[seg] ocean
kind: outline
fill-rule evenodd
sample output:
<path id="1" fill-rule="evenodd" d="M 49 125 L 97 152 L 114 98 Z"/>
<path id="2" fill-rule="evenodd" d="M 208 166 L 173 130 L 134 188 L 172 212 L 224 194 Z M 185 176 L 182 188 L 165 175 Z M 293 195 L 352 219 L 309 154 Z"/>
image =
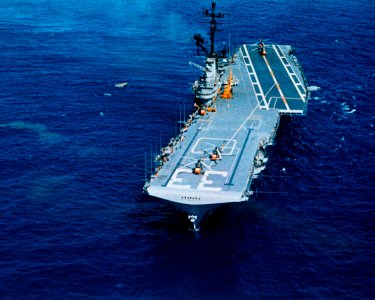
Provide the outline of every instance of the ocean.
<path id="1" fill-rule="evenodd" d="M 219 26 L 217 48 L 225 44 L 234 49 L 243 43 L 255 43 L 262 37 L 266 43 L 290 44 L 295 48 L 309 85 L 321 87 L 311 95 L 306 117 L 283 117 L 273 146 L 268 148 L 269 160 L 263 174 L 253 184 L 254 195 L 245 203 L 226 206 L 216 211 L 203 222 L 201 230 L 197 233 L 188 231 L 186 217 L 166 202 L 144 195 L 142 191 L 149 159 L 177 133 L 181 112 L 188 115 L 193 109 L 192 84 L 202 72 L 188 65 L 189 60 L 202 64 L 202 57 L 197 57 L 193 33 L 207 34 L 208 28 L 201 11 L 211 5 L 209 1 L 104 0 L 88 1 L 54 0 L 1 0 L 0 9 L 0 299 L 374 299 L 374 219 L 374 193 L 375 59 L 373 53 L 375 46 L 375 3 L 371 1 L 315 0 L 217 1 L 217 9 L 227 14 Z M 125 88 L 115 88 L 118 82 L 128 82 Z"/>

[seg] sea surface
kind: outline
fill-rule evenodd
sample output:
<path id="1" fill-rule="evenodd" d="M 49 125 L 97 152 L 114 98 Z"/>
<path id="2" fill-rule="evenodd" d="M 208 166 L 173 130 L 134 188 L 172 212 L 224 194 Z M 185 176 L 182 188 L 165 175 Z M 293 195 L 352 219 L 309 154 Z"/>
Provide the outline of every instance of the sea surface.
<path id="1" fill-rule="evenodd" d="M 210 7 L 210 1 L 114 0 L 79 1 L 65 0 L 1 0 L 0 8 L 0 299 L 375 299 L 374 231 L 375 169 L 374 157 L 375 97 L 374 85 L 375 73 L 375 1 L 311 0 L 217 1 L 217 8 L 226 14 L 220 25 L 216 48 L 229 45 L 233 50 L 242 43 L 256 43 L 261 36 L 267 43 L 291 44 L 295 48 L 309 85 L 321 87 L 311 95 L 306 117 L 283 117 L 274 145 L 268 149 L 269 159 L 266 169 L 252 187 L 255 192 L 248 202 L 224 207 L 216 211 L 203 222 L 200 233 L 188 231 L 186 217 L 166 202 L 144 195 L 141 189 L 150 167 L 150 158 L 179 131 L 179 121 L 193 110 L 192 84 L 202 71 L 188 65 L 189 60 L 203 65 L 203 57 L 196 57 L 196 47 L 192 37 L 196 32 L 206 36 L 208 25 L 202 15 L 202 9 Z M 128 82 L 125 88 L 115 88 L 118 82 Z"/>

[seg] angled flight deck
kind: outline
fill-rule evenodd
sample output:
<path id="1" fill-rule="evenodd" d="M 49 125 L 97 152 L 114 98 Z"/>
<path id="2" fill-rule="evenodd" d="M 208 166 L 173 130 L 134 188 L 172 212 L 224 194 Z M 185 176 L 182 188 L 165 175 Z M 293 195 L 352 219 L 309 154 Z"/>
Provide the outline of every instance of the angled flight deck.
<path id="1" fill-rule="evenodd" d="M 260 107 L 264 109 L 277 108 L 281 114 L 306 114 L 307 98 L 306 88 L 301 73 L 296 65 L 290 60 L 297 59 L 293 56 L 289 56 L 292 47 L 288 46 L 272 45 L 266 48 L 267 55 L 259 55 L 257 46 L 252 45 L 243 45 L 240 50 L 245 62 L 251 83 L 254 87 L 257 99 Z"/>

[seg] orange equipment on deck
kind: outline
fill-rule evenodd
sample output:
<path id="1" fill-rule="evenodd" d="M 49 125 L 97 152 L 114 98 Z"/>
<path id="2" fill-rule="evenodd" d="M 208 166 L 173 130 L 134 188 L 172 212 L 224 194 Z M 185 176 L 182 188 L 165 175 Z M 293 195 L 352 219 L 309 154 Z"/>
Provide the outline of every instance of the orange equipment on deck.
<path id="1" fill-rule="evenodd" d="M 233 78 L 232 71 L 231 69 L 227 80 L 227 85 L 225 87 L 223 94 L 222 93 L 221 98 L 226 99 L 231 99 L 232 97 L 232 92 Z"/>
<path id="2" fill-rule="evenodd" d="M 193 173 L 199 175 L 201 172 L 201 168 L 197 167 L 195 167 L 193 171 Z"/>
<path id="3" fill-rule="evenodd" d="M 258 45 L 259 54 L 262 56 L 266 56 L 265 44 L 263 42 L 261 38 L 260 41 Z"/>
<path id="4" fill-rule="evenodd" d="M 216 161 L 218 159 L 218 155 L 216 154 L 212 154 L 210 157 L 211 160 Z"/>

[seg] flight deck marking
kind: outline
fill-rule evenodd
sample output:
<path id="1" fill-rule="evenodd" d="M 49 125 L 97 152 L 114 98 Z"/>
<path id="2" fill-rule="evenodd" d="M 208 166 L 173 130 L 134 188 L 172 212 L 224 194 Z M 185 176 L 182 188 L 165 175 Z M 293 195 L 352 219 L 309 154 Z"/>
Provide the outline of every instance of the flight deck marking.
<path id="1" fill-rule="evenodd" d="M 257 109 L 259 107 L 255 107 L 247 117 L 245 120 L 236 131 L 229 140 L 235 139 L 234 138 L 243 127 L 244 129 L 244 126 L 249 119 Z M 227 146 L 223 147 L 223 149 L 227 148 L 225 147 Z"/>
<path id="2" fill-rule="evenodd" d="M 277 88 L 282 99 L 284 104 L 289 112 L 290 108 L 282 91 L 278 82 L 266 57 L 267 56 L 263 56 L 263 58 L 271 75 L 271 76 L 274 81 Z"/>
<path id="3" fill-rule="evenodd" d="M 199 133 L 201 131 L 197 130 L 195 134 L 187 147 L 185 151 L 176 165 L 175 169 L 174 170 L 171 174 L 167 181 L 166 182 L 163 186 L 167 186 L 168 184 L 175 172 L 178 167 L 183 159 L 185 158 L 186 154 L 191 146 L 196 137 Z"/>
<path id="4" fill-rule="evenodd" d="M 275 86 L 275 83 L 274 83 L 265 95 L 266 98 L 268 95 Z M 269 106 L 270 101 L 268 104 Z M 271 96 L 271 98 L 272 98 L 272 97 Z"/>
<path id="5" fill-rule="evenodd" d="M 283 56 L 280 55 L 275 45 L 273 45 L 275 52 L 282 63 L 285 69 L 294 85 L 303 102 L 305 102 L 304 95 L 303 96 L 298 86 L 300 86 L 302 87 L 304 92 L 305 92 L 305 88 L 303 84 L 299 81 L 298 77 L 294 70 L 292 68 L 292 72 L 289 71 L 288 66 L 292 66 L 289 64 L 288 65 L 284 63 L 283 58 L 287 59 L 286 58 L 279 45 L 278 47 Z M 293 77 L 291 76 L 295 75 L 298 80 L 298 82 L 296 83 Z"/>
<path id="6" fill-rule="evenodd" d="M 203 138 L 199 138 L 194 145 L 192 150 L 190 152 L 194 154 L 204 154 L 204 151 L 207 149 L 201 149 L 197 150 L 197 148 L 200 142 L 211 141 L 220 141 L 220 144 L 225 143 L 226 145 L 226 147 L 222 150 L 221 154 L 224 155 L 232 155 L 233 151 L 237 144 L 237 140 L 233 139 L 219 138 L 211 138 L 201 137 Z M 211 148 L 207 148 L 210 150 L 212 149 L 213 150 L 216 148 L 214 147 L 219 147 L 222 145 L 215 145 Z M 225 148 L 230 148 L 229 154 L 228 152 L 224 152 Z M 230 145 L 232 143 L 234 144 L 230 147 L 227 145 Z M 207 142 L 205 143 L 212 145 L 211 143 Z"/>
<path id="7" fill-rule="evenodd" d="M 228 176 L 228 172 L 224 171 L 216 171 L 208 170 L 210 171 L 205 171 L 196 189 L 198 190 L 207 191 L 212 191 L 217 192 L 222 191 L 222 187 L 218 186 L 214 187 L 209 185 L 214 185 L 214 180 L 210 180 L 207 178 L 211 175 L 220 175 L 220 176 L 225 178 Z M 183 168 L 177 168 L 166 187 L 168 188 L 175 189 L 181 189 L 188 190 L 193 189 L 191 185 L 182 184 L 184 179 L 183 178 L 179 178 L 178 175 L 182 173 L 186 173 L 190 174 L 193 172 L 189 169 Z"/>
<path id="8" fill-rule="evenodd" d="M 196 158 L 184 157 L 184 159 L 183 163 L 180 164 L 184 167 L 189 167 L 196 164 L 197 160 Z M 186 160 L 191 160 L 191 162 L 189 163 L 185 163 Z"/>
<path id="9" fill-rule="evenodd" d="M 191 185 L 176 184 L 174 183 L 179 183 L 183 182 L 183 178 L 178 178 L 177 176 L 181 173 L 192 173 L 192 170 L 190 169 L 181 168 L 177 168 L 168 182 L 169 183 L 165 186 L 168 188 L 172 188 L 187 189 L 191 189 Z"/>
<path id="10" fill-rule="evenodd" d="M 206 131 L 208 130 L 212 122 L 212 120 L 200 120 L 197 122 L 200 122 L 199 130 Z"/>
<path id="11" fill-rule="evenodd" d="M 253 102 L 253 94 L 249 95 L 250 91 L 251 88 L 253 90 L 250 92 L 254 93 L 254 90 L 255 88 L 251 78 L 250 79 L 251 85 L 245 84 L 243 85 L 246 96 L 246 98 L 248 101 L 248 102 L 252 104 Z M 237 68 L 239 73 L 242 80 L 242 82 L 246 83 L 246 75 L 250 77 L 254 75 L 249 75 L 249 73 L 247 69 L 246 62 L 245 63 L 245 68 L 246 74 L 245 76 L 244 71 L 242 65 L 243 64 L 240 64 L 241 61 L 238 62 L 240 63 L 236 65 Z M 261 105 L 259 104 L 264 102 L 261 94 L 255 94 L 255 95 L 257 99 L 257 105 L 259 106 Z M 241 49 L 241 53 L 244 60 L 245 59 L 244 55 Z M 249 58 L 245 58 L 248 60 L 249 60 Z M 255 81 L 255 76 L 254 79 Z"/>
<path id="12" fill-rule="evenodd" d="M 246 45 L 244 45 L 245 55 L 242 53 L 243 59 L 245 64 L 245 66 L 250 66 L 250 67 L 252 70 L 251 74 L 247 68 L 247 72 L 255 94 L 257 96 L 261 96 L 262 98 L 264 103 L 266 104 L 265 108 L 267 109 L 269 108 L 261 85 L 260 84 L 259 79 L 256 72 L 251 60 L 250 56 L 247 49 Z M 258 86 L 260 93 L 257 93 L 256 89 L 255 91 L 255 86 Z M 246 57 L 247 57 L 249 61 L 249 64 L 246 63 L 245 58 Z M 251 75 L 254 75 L 255 81 L 255 82 L 252 80 Z M 257 97 L 257 102 L 258 100 L 258 98 L 259 97 Z M 260 104 L 258 101 L 259 106 L 260 106 Z M 242 49 L 241 48 L 241 53 L 242 51 Z"/>
<path id="13" fill-rule="evenodd" d="M 276 108 L 277 100 L 279 99 L 283 99 L 280 97 L 278 97 L 274 96 L 276 97 L 271 97 L 270 100 L 270 105 L 271 103 L 275 98 L 275 101 L 273 105 L 272 104 L 272 108 Z M 291 109 L 286 112 L 291 113 L 301 113 L 304 111 L 302 110 L 296 110 Z M 290 100 L 302 100 L 299 98 L 287 98 Z M 284 110 L 278 109 L 282 111 Z"/>
<path id="14" fill-rule="evenodd" d="M 231 172 L 231 176 L 229 182 L 226 182 L 225 185 L 232 185 L 233 178 L 236 173 L 239 163 L 240 162 L 244 151 L 249 137 L 252 131 L 250 128 L 247 133 L 247 135 L 242 148 L 240 153 L 236 161 L 235 167 L 232 173 L 232 170 Z"/>
<path id="15" fill-rule="evenodd" d="M 261 122 L 260 120 L 254 119 L 252 120 L 250 120 L 250 126 L 249 128 L 254 130 L 259 129 Z"/>
<path id="16" fill-rule="evenodd" d="M 226 177 L 228 176 L 228 172 L 224 171 L 206 171 L 203 176 L 197 188 L 197 190 L 212 191 L 218 192 L 222 190 L 222 187 L 209 187 L 206 185 L 213 185 L 211 184 L 215 181 L 211 180 L 208 180 L 208 176 L 211 175 L 220 175 L 225 178 Z"/>

